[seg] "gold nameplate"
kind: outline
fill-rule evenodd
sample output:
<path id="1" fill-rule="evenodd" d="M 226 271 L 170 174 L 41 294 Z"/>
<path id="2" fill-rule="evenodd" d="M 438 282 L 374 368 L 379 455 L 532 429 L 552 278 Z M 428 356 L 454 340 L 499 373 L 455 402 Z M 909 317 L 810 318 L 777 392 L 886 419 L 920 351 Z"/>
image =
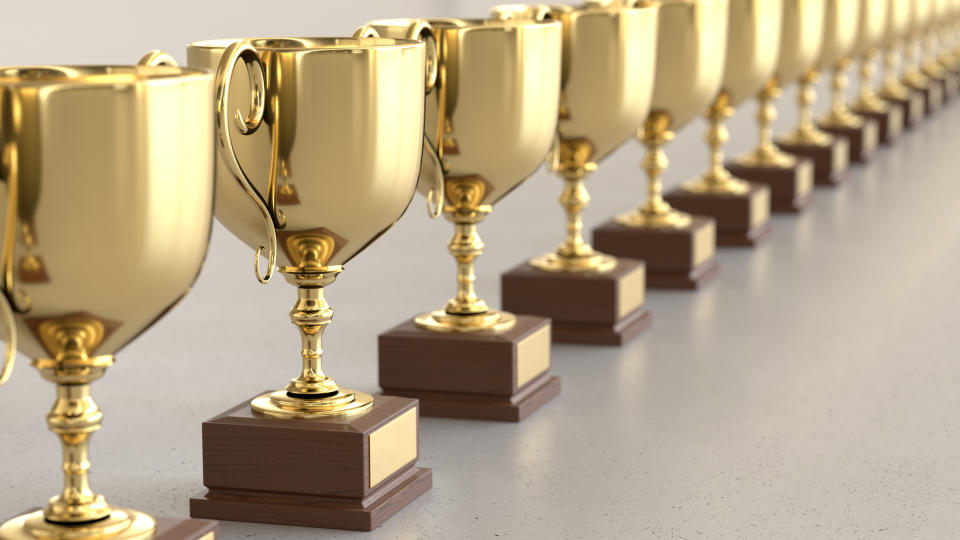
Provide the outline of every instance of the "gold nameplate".
<path id="1" fill-rule="evenodd" d="M 902 131 L 904 124 L 903 108 L 891 105 L 888 116 L 888 133 L 896 134 Z"/>
<path id="2" fill-rule="evenodd" d="M 915 119 L 923 118 L 925 105 L 923 96 L 916 92 L 912 92 L 909 105 L 911 117 Z"/>
<path id="3" fill-rule="evenodd" d="M 706 226 L 700 227 L 692 236 L 692 266 L 696 267 L 712 258 L 715 254 L 716 242 L 716 225 L 714 220 Z"/>
<path id="4" fill-rule="evenodd" d="M 814 167 L 812 162 L 808 160 L 804 160 L 798 164 L 795 182 L 795 196 L 803 196 L 812 192 L 814 185 Z"/>
<path id="5" fill-rule="evenodd" d="M 873 149 L 878 145 L 879 139 L 879 125 L 875 122 L 867 122 L 864 130 L 862 148 L 869 149 Z"/>
<path id="6" fill-rule="evenodd" d="M 850 155 L 850 147 L 848 139 L 841 137 L 837 137 L 835 140 L 835 149 L 832 158 L 832 166 L 834 171 L 841 171 L 848 168 Z"/>
<path id="7" fill-rule="evenodd" d="M 417 414 L 418 408 L 413 407 L 369 435 L 369 487 L 373 487 L 408 463 L 416 459 L 417 455 Z"/>
<path id="8" fill-rule="evenodd" d="M 932 84 L 928 93 L 932 109 L 936 109 L 940 107 L 943 103 L 943 87 L 939 84 Z"/>
<path id="9" fill-rule="evenodd" d="M 548 324 L 523 339 L 516 344 L 516 385 L 518 389 L 549 369 L 550 363 L 551 328 Z"/>
<path id="10" fill-rule="evenodd" d="M 645 266 L 639 266 L 619 280 L 617 298 L 617 317 L 620 319 L 643 305 L 645 300 Z"/>
<path id="11" fill-rule="evenodd" d="M 770 189 L 753 192 L 750 200 L 749 223 L 751 228 L 758 226 L 768 221 L 770 216 Z"/>
<path id="12" fill-rule="evenodd" d="M 215 540 L 216 537 L 214 532 L 210 532 L 199 538 L 198 540 Z"/>

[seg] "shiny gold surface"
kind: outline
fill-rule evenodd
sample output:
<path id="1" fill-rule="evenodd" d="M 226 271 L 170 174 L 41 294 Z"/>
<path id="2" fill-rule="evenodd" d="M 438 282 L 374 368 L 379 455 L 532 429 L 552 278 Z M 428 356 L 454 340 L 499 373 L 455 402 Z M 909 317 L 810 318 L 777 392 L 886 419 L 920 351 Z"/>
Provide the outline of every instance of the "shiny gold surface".
<path id="1" fill-rule="evenodd" d="M 884 45 L 885 33 L 890 12 L 890 3 L 886 0 L 860 0 L 860 14 L 854 55 L 860 60 L 860 71 L 859 94 L 852 106 L 854 111 L 880 114 L 885 113 L 889 110 L 889 105 L 877 94 L 874 82 L 877 72 L 875 64 L 875 58 Z"/>
<path id="2" fill-rule="evenodd" d="M 339 387 L 321 368 L 321 338 L 334 313 L 322 294 L 349 260 L 392 226 L 406 209 L 415 191 L 421 166 L 424 94 L 431 88 L 425 44 L 415 40 L 372 37 L 355 38 L 273 38 L 195 42 L 187 47 L 189 64 L 217 71 L 218 150 L 216 216 L 227 228 L 256 251 L 256 276 L 263 283 L 271 278 L 275 261 L 289 283 L 297 287 L 299 297 L 289 315 L 301 335 L 302 371 L 285 389 L 254 398 L 252 410 L 269 417 L 306 418 L 362 412 L 370 408 L 372 397 Z M 267 270 L 259 269 L 260 254 L 267 254 Z M 244 70 L 234 70 L 240 61 Z"/>
<path id="3" fill-rule="evenodd" d="M 625 276 L 621 278 L 618 285 L 617 298 L 617 317 L 622 318 L 629 314 L 644 304 L 645 300 L 645 279 L 646 275 L 645 266 L 639 266 Z"/>
<path id="4" fill-rule="evenodd" d="M 418 409 L 415 407 L 408 410 L 373 432 L 369 436 L 369 487 L 374 487 L 406 464 L 416 459 L 417 455 L 417 433 Z"/>
<path id="5" fill-rule="evenodd" d="M 167 54 L 155 51 L 138 66 L 97 66 L 75 67 L 41 66 L 0 68 L 0 145 L 2 149 L 3 209 L 3 305 L 16 323 L 7 345 L 35 358 L 32 363 L 45 379 L 57 384 L 57 398 L 47 418 L 50 429 L 60 437 L 63 451 L 64 490 L 41 511 L 17 517 L 0 526 L 0 539 L 135 539 L 152 537 L 155 525 L 152 518 L 138 512 L 110 507 L 103 496 L 93 493 L 89 481 L 89 441 L 100 428 L 103 415 L 91 395 L 90 387 L 113 363 L 113 355 L 179 301 L 195 280 L 206 252 L 212 217 L 213 191 L 213 148 L 207 136 L 212 128 L 212 76 L 203 72 L 177 68 Z"/>
<path id="6" fill-rule="evenodd" d="M 549 369 L 550 363 L 551 329 L 549 324 L 522 339 L 516 345 L 516 386 L 520 388 Z"/>
<path id="7" fill-rule="evenodd" d="M 366 26 L 385 36 L 407 35 L 412 26 L 426 23 L 431 29 L 438 48 L 438 74 L 436 87 L 427 101 L 425 113 L 426 134 L 440 156 L 445 186 L 444 214 L 456 229 L 448 246 L 457 263 L 457 293 L 443 309 L 419 315 L 414 321 L 422 328 L 443 332 L 500 331 L 511 327 L 515 321 L 514 315 L 490 309 L 475 293 L 474 259 L 482 253 L 483 243 L 475 228 L 492 210 L 492 205 L 524 180 L 537 168 L 553 145 L 559 109 L 563 30 L 560 22 L 519 19 L 498 20 L 471 19 L 396 19 L 369 22 Z"/>
<path id="8" fill-rule="evenodd" d="M 832 91 L 830 112 L 820 120 L 820 125 L 842 128 L 861 128 L 865 121 L 850 110 L 847 104 L 846 91 L 849 82 L 847 72 L 857 51 L 857 38 L 860 31 L 859 25 L 865 23 L 860 11 L 863 6 L 860 0 L 828 0 L 826 7 L 824 41 L 818 63 L 818 68 L 824 70 L 833 68 Z M 872 4 L 880 6 L 884 4 L 875 0 Z"/>
<path id="9" fill-rule="evenodd" d="M 901 80 L 906 86 L 918 90 L 923 90 L 930 86 L 929 77 L 923 71 L 923 40 L 933 14 L 933 3 L 929 0 L 911 0 L 909 12 L 909 32 L 904 57 L 904 72 Z"/>
<path id="10" fill-rule="evenodd" d="M 662 147 L 673 138 L 673 130 L 678 129 L 709 105 L 720 90 L 723 80 L 729 15 L 727 0 L 665 0 L 660 3 L 658 27 L 657 58 L 654 94 L 650 113 L 637 136 L 648 150 L 642 163 L 648 177 L 648 199 L 636 209 L 616 216 L 616 221 L 625 226 L 679 228 L 688 226 L 692 219 L 689 214 L 674 210 L 662 197 L 661 175 L 669 163 Z"/>
<path id="11" fill-rule="evenodd" d="M 529 264 L 547 271 L 583 272 L 607 272 L 616 266 L 616 258 L 596 252 L 583 238 L 581 213 L 591 200 L 583 182 L 596 168 L 599 161 L 633 134 L 648 114 L 653 90 L 657 28 L 657 6 L 625 7 L 594 2 L 579 6 L 496 6 L 492 12 L 498 19 L 554 19 L 563 24 L 563 64 L 557 137 L 558 141 L 547 163 L 565 182 L 559 201 L 566 211 L 566 232 L 564 241 L 554 252 L 531 259 Z"/>
<path id="12" fill-rule="evenodd" d="M 900 81 L 900 67 L 901 63 L 900 50 L 910 31 L 910 11 L 913 0 L 887 0 L 887 15 L 884 33 L 885 46 L 884 51 L 884 61 L 883 82 L 879 95 L 884 99 L 907 100 L 910 95 L 910 89 Z"/>
<path id="13" fill-rule="evenodd" d="M 691 238 L 692 246 L 692 265 L 695 267 L 714 258 L 716 251 L 716 223 L 712 221 L 709 225 L 699 228 Z"/>

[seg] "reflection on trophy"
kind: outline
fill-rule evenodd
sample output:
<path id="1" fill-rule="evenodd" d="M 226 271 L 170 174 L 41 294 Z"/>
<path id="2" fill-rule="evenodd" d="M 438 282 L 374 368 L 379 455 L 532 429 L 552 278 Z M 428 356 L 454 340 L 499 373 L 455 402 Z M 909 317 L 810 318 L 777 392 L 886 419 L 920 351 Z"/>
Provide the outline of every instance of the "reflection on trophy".
<path id="1" fill-rule="evenodd" d="M 550 375 L 550 322 L 542 317 L 512 314 L 490 308 L 475 292 L 474 261 L 485 247 L 476 227 L 492 210 L 494 204 L 535 171 L 551 147 L 556 131 L 561 72 L 562 28 L 560 22 L 531 20 L 398 19 L 372 22 L 361 29 L 387 36 L 407 36 L 418 26 L 432 27 L 438 50 L 438 80 L 425 108 L 426 135 L 439 153 L 439 168 L 434 171 L 445 183 L 444 216 L 454 224 L 454 235 L 448 246 L 457 264 L 457 293 L 444 307 L 406 321 L 379 336 L 379 375 L 384 394 L 418 398 L 424 415 L 508 421 L 520 421 L 559 393 L 561 380 Z"/>
<path id="2" fill-rule="evenodd" d="M 90 487 L 90 437 L 101 428 L 103 413 L 92 398 L 91 385 L 114 364 L 114 355 L 177 303 L 194 283 L 206 254 L 212 218 L 213 182 L 213 149 L 207 138 L 213 127 L 212 76 L 204 72 L 176 67 L 169 55 L 154 54 L 137 66 L 29 67 L 0 68 L 0 177 L 3 183 L 3 293 L 0 304 L 7 348 L 0 384 L 10 376 L 17 349 L 30 357 L 43 378 L 57 384 L 57 398 L 47 418 L 49 429 L 59 436 L 63 450 L 64 488 L 44 509 L 20 515 L 0 525 L 0 540 L 162 539 L 193 540 L 214 538 L 215 521 L 154 518 L 139 511 L 113 507 Z"/>
<path id="3" fill-rule="evenodd" d="M 888 1 L 860 0 L 860 14 L 854 55 L 859 59 L 860 67 L 859 95 L 849 108 L 859 116 L 875 121 L 878 128 L 878 141 L 888 145 L 896 140 L 904 126 L 904 111 L 902 107 L 895 106 L 880 97 L 877 93 L 874 82 L 876 75 L 875 59 L 884 43 L 892 4 Z M 852 147 L 852 154 L 857 154 Z M 856 146 L 852 140 L 851 145 Z"/>
<path id="4" fill-rule="evenodd" d="M 859 3 L 854 0 L 825 0 L 824 5 L 821 39 L 814 60 L 806 65 L 800 64 L 798 96 L 799 118 L 797 126 L 785 135 L 777 139 L 776 143 L 782 150 L 795 155 L 807 157 L 814 161 L 814 184 L 832 186 L 841 182 L 849 165 L 850 155 L 850 144 L 844 137 L 837 137 L 818 128 L 813 121 L 813 105 L 816 99 L 815 84 L 819 78 L 819 70 L 830 68 L 848 54 L 856 34 L 849 30 L 855 27 L 859 17 Z"/>
<path id="5" fill-rule="evenodd" d="M 669 165 L 663 147 L 673 138 L 674 132 L 707 107 L 720 90 L 723 77 L 727 34 L 728 5 L 726 0 L 668 0 L 660 3 L 655 86 L 651 111 L 637 135 L 647 149 L 642 165 L 648 176 L 648 199 L 634 210 L 617 216 L 594 231 L 594 244 L 603 251 L 619 256 L 643 259 L 647 266 L 647 282 L 650 287 L 694 289 L 702 285 L 717 275 L 716 250 L 716 221 L 709 216 L 696 216 L 676 210 L 662 198 L 661 174 Z"/>
<path id="6" fill-rule="evenodd" d="M 729 8 L 725 67 L 721 89 L 708 108 L 706 117 L 709 124 L 706 139 L 710 149 L 710 162 L 708 170 L 697 179 L 687 183 L 667 195 L 666 201 L 681 210 L 715 217 L 717 224 L 717 244 L 722 245 L 754 246 L 768 236 L 773 227 L 770 222 L 771 188 L 763 183 L 750 183 L 735 177 L 725 168 L 723 146 L 730 137 L 724 121 L 734 114 L 735 107 L 758 91 L 773 74 L 779 53 L 782 3 L 762 0 L 729 0 Z"/>
<path id="7" fill-rule="evenodd" d="M 502 300 L 504 308 L 512 311 L 550 317 L 553 341 L 581 343 L 622 344 L 638 335 L 649 326 L 651 317 L 645 307 L 645 269 L 642 261 L 614 257 L 597 252 L 582 236 L 581 212 L 591 200 L 583 182 L 597 167 L 598 162 L 632 135 L 648 114 L 653 86 L 658 8 L 654 5 L 635 8 L 588 3 L 578 7 L 553 7 L 537 13 L 534 6 L 498 6 L 493 11 L 500 18 L 531 19 L 537 16 L 559 20 L 564 26 L 563 69 L 557 132 L 558 142 L 548 159 L 548 167 L 565 181 L 560 201 L 567 214 L 565 240 L 554 252 L 537 257 L 510 270 L 502 276 Z"/>
<path id="8" fill-rule="evenodd" d="M 833 70 L 831 107 L 829 112 L 816 123 L 820 129 L 837 137 L 845 138 L 848 142 L 850 159 L 859 163 L 869 162 L 879 142 L 879 125 L 871 119 L 855 114 L 847 104 L 846 91 L 848 84 L 847 71 L 852 63 L 854 57 L 862 53 L 862 35 L 879 35 L 882 25 L 882 20 L 886 10 L 886 3 L 874 0 L 859 0 L 842 2 L 828 2 L 823 45 L 821 52 L 819 66 L 824 69 L 832 65 Z"/>
<path id="9" fill-rule="evenodd" d="M 922 94 L 924 101 L 924 113 L 930 115 L 942 106 L 944 88 L 941 80 L 929 76 L 924 71 L 923 41 L 933 16 L 933 5 L 931 0 L 911 0 L 909 5 L 908 18 L 909 22 L 906 47 L 904 53 L 904 69 L 902 81 L 906 86 Z"/>
<path id="10" fill-rule="evenodd" d="M 812 201 L 814 165 L 810 159 L 785 153 L 777 148 L 773 141 L 773 122 L 777 116 L 773 101 L 781 95 L 780 82 L 796 80 L 814 62 L 820 50 L 823 27 L 824 0 L 783 0 L 782 23 L 780 27 L 780 44 L 775 75 L 768 80 L 757 96 L 758 102 L 759 143 L 755 149 L 727 164 L 727 169 L 734 175 L 752 182 L 767 183 L 771 189 L 771 209 L 776 212 L 797 212 L 808 206 Z"/>
<path id="11" fill-rule="evenodd" d="M 203 424 L 204 495 L 191 500 L 191 515 L 243 521 L 363 530 L 373 529 L 431 486 L 432 471 L 418 467 L 418 407 L 415 399 L 372 396 L 342 387 L 323 371 L 321 338 L 334 313 L 323 293 L 350 260 L 393 225 L 406 209 L 416 189 L 421 160 L 424 92 L 426 47 L 419 41 L 373 38 L 282 38 L 203 41 L 187 46 L 190 65 L 216 70 L 217 144 L 218 148 L 216 216 L 230 231 L 256 251 L 256 276 L 263 283 L 270 279 L 276 266 L 299 295 L 289 315 L 301 336 L 301 372 L 283 388 L 243 402 Z M 296 186 L 297 204 L 283 203 L 277 193 L 283 184 Z M 262 255 L 269 263 L 261 269 Z"/>
<path id="12" fill-rule="evenodd" d="M 888 12 L 883 37 L 885 45 L 884 52 L 884 59 L 883 82 L 879 94 L 881 98 L 888 102 L 895 108 L 901 109 L 904 117 L 904 126 L 908 128 L 915 126 L 924 117 L 924 97 L 922 93 L 909 87 L 903 83 L 900 77 L 901 57 L 900 51 L 904 48 L 905 40 L 909 37 L 910 29 L 910 13 L 913 0 L 887 0 Z"/>

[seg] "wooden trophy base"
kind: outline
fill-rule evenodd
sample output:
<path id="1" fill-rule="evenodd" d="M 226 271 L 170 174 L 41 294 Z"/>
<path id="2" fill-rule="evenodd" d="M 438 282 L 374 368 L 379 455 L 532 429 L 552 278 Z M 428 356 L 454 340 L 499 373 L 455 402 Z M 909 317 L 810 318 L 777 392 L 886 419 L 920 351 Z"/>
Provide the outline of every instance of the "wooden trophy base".
<path id="1" fill-rule="evenodd" d="M 850 156 L 850 145 L 846 138 L 834 137 L 831 143 L 823 146 L 817 145 L 809 145 L 793 144 L 783 141 L 776 141 L 777 146 L 785 152 L 798 156 L 802 156 L 812 159 L 814 164 L 814 185 L 835 186 L 842 182 L 849 164 Z"/>
<path id="2" fill-rule="evenodd" d="M 717 244 L 725 246 L 755 246 L 768 238 L 773 228 L 770 220 L 771 200 L 771 188 L 761 183 L 749 183 L 749 190 L 743 194 L 719 194 L 692 192 L 681 187 L 669 193 L 665 198 L 675 208 L 694 214 L 712 216 L 717 222 Z"/>
<path id="3" fill-rule="evenodd" d="M 644 307 L 645 291 L 645 267 L 642 261 L 620 258 L 615 268 L 607 272 L 566 272 L 541 270 L 526 263 L 517 266 L 501 276 L 502 306 L 510 312 L 537 315 L 550 318 L 553 342 L 610 345 L 621 345 L 635 338 L 651 325 L 651 316 Z"/>
<path id="4" fill-rule="evenodd" d="M 375 528 L 432 486 L 432 471 L 415 466 L 418 456 L 418 408 L 416 400 L 378 395 L 368 411 L 350 415 L 335 415 L 312 419 L 280 419 L 259 416 L 251 410 L 249 400 L 202 424 L 204 483 L 209 492 L 190 500 L 190 516 L 236 521 L 368 531 Z"/>
<path id="5" fill-rule="evenodd" d="M 219 538 L 217 521 L 201 519 L 155 517 L 156 529 L 150 540 L 215 540 Z M 39 510 L 41 508 L 30 508 L 23 513 L 30 513 Z"/>
<path id="6" fill-rule="evenodd" d="M 925 102 L 923 94 L 917 91 L 911 90 L 908 98 L 902 100 L 885 96 L 883 98 L 894 107 L 898 107 L 902 111 L 904 120 L 904 128 L 909 129 L 918 125 L 923 119 L 925 115 Z"/>
<path id="7" fill-rule="evenodd" d="M 860 116 L 874 121 L 878 127 L 878 132 L 877 137 L 880 144 L 891 144 L 898 139 L 904 128 L 904 107 L 891 104 L 885 112 L 876 112 L 854 109 L 854 112 Z"/>
<path id="8" fill-rule="evenodd" d="M 946 103 L 956 98 L 960 93 L 960 75 L 956 71 L 944 71 L 944 99 Z"/>
<path id="9" fill-rule="evenodd" d="M 944 82 L 942 79 L 928 78 L 928 84 L 923 88 L 916 89 L 920 91 L 924 101 L 924 111 L 927 116 L 931 115 L 939 110 L 943 106 L 944 100 Z"/>
<path id="10" fill-rule="evenodd" d="M 628 227 L 611 220 L 593 231 L 593 243 L 600 251 L 618 256 L 644 260 L 647 268 L 646 282 L 648 288 L 697 289 L 716 277 L 719 268 L 715 260 L 716 234 L 716 223 L 713 218 L 702 216 L 693 216 L 692 224 L 684 228 Z"/>
<path id="11" fill-rule="evenodd" d="M 819 125 L 820 129 L 832 134 L 836 137 L 841 137 L 847 139 L 849 146 L 849 157 L 853 162 L 860 163 L 866 163 L 870 161 L 879 143 L 880 138 L 879 127 L 878 123 L 871 119 L 864 117 L 864 121 L 862 125 L 855 128 L 839 127 L 835 127 L 827 125 Z"/>
<path id="12" fill-rule="evenodd" d="M 561 391 L 560 379 L 549 375 L 551 330 L 550 319 L 518 314 L 514 328 L 500 332 L 440 332 L 420 328 L 410 319 L 379 336 L 379 379 L 384 394 L 416 398 L 420 401 L 421 415 L 427 416 L 519 422 L 537 410 Z"/>
<path id="13" fill-rule="evenodd" d="M 744 179 L 752 183 L 766 184 L 771 190 L 770 204 L 772 212 L 780 212 L 797 213 L 809 206 L 813 202 L 814 168 L 813 162 L 809 159 L 798 156 L 794 165 L 790 167 L 768 167 L 743 165 L 737 162 L 729 162 L 725 166 L 734 176 Z"/>

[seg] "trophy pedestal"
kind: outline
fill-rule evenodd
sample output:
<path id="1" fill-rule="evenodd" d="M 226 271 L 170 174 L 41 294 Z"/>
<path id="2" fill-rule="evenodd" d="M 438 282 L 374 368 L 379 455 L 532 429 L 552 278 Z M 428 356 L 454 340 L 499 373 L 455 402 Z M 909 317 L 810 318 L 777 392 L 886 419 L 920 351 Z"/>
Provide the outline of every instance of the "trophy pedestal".
<path id="1" fill-rule="evenodd" d="M 822 130 L 832 134 L 836 137 L 842 137 L 848 140 L 849 146 L 849 159 L 854 162 L 859 163 L 865 163 L 869 162 L 878 145 L 880 138 L 879 128 L 878 123 L 865 117 L 862 126 L 856 128 L 838 127 L 823 125 L 817 126 Z"/>
<path id="2" fill-rule="evenodd" d="M 150 540 L 215 540 L 219 538 L 217 521 L 201 519 L 155 517 L 156 529 Z M 25 540 L 30 539 L 34 537 L 25 535 L 21 537 L 13 537 L 12 540 Z M 26 514 L 38 511 L 40 508 L 32 508 L 23 513 Z"/>
<path id="3" fill-rule="evenodd" d="M 929 82 L 925 88 L 919 90 L 923 96 L 924 108 L 924 113 L 929 116 L 937 111 L 942 107 L 944 98 L 944 87 L 942 79 L 928 78 Z"/>
<path id="4" fill-rule="evenodd" d="M 553 342 L 610 345 L 621 345 L 633 339 L 651 325 L 651 315 L 644 307 L 645 291 L 645 267 L 642 261 L 620 258 L 615 268 L 607 272 L 566 272 L 541 270 L 526 263 L 519 265 L 502 275 L 502 305 L 507 311 L 543 316 L 551 319 Z"/>
<path id="5" fill-rule="evenodd" d="M 716 277 L 718 266 L 715 259 L 716 233 L 716 221 L 711 217 L 693 216 L 692 224 L 684 228 L 628 227 L 611 220 L 594 230 L 593 237 L 594 246 L 603 252 L 617 256 L 644 260 L 647 271 L 646 279 L 648 288 L 697 289 Z"/>
<path id="6" fill-rule="evenodd" d="M 899 137 L 904 128 L 904 108 L 891 103 L 886 112 L 876 112 L 854 109 L 855 113 L 876 123 L 878 129 L 877 136 L 878 142 L 884 144 L 891 144 Z"/>
<path id="7" fill-rule="evenodd" d="M 771 198 L 771 190 L 767 185 L 758 183 L 749 183 L 749 190 L 742 194 L 720 194 L 691 192 L 681 187 L 667 194 L 665 198 L 673 207 L 694 214 L 711 216 L 716 220 L 717 236 L 716 244 L 728 246 L 754 246 L 768 238 L 772 228 L 770 220 Z"/>
<path id="8" fill-rule="evenodd" d="M 952 71 L 945 71 L 944 78 L 944 95 L 945 101 L 949 101 L 957 97 L 960 92 L 960 74 Z"/>
<path id="9" fill-rule="evenodd" d="M 921 92 L 912 90 L 907 99 L 899 99 L 888 97 L 883 98 L 894 107 L 898 107 L 903 113 L 903 122 L 905 128 L 911 128 L 916 126 L 925 117 L 925 99 Z"/>
<path id="10" fill-rule="evenodd" d="M 432 486 L 432 471 L 415 467 L 418 456 L 418 406 L 416 400 L 377 395 L 371 408 L 362 413 L 307 419 L 284 419 L 261 417 L 252 411 L 247 400 L 202 425 L 204 483 L 209 492 L 190 500 L 190 516 L 226 520 L 369 531 L 376 527 Z"/>
<path id="11" fill-rule="evenodd" d="M 518 314 L 514 328 L 500 332 L 438 332 L 417 327 L 412 318 L 379 336 L 379 381 L 385 395 L 411 397 L 420 400 L 421 415 L 429 416 L 519 422 L 560 393 L 560 379 L 549 375 L 551 330 L 549 320 L 541 317 Z"/>
<path id="12" fill-rule="evenodd" d="M 771 191 L 770 205 L 773 212 L 785 212 L 796 213 L 801 211 L 812 203 L 813 197 L 814 175 L 814 166 L 811 160 L 798 156 L 793 166 L 789 167 L 763 166 L 748 166 L 735 162 L 726 163 L 724 167 L 735 176 L 753 183 L 762 183 L 770 187 Z"/>
<path id="13" fill-rule="evenodd" d="M 798 156 L 806 157 L 812 159 L 814 164 L 814 185 L 835 186 L 842 182 L 849 164 L 850 154 L 850 144 L 845 138 L 834 137 L 830 144 L 819 145 L 794 144 L 784 141 L 776 141 L 777 146 L 785 152 Z"/>

